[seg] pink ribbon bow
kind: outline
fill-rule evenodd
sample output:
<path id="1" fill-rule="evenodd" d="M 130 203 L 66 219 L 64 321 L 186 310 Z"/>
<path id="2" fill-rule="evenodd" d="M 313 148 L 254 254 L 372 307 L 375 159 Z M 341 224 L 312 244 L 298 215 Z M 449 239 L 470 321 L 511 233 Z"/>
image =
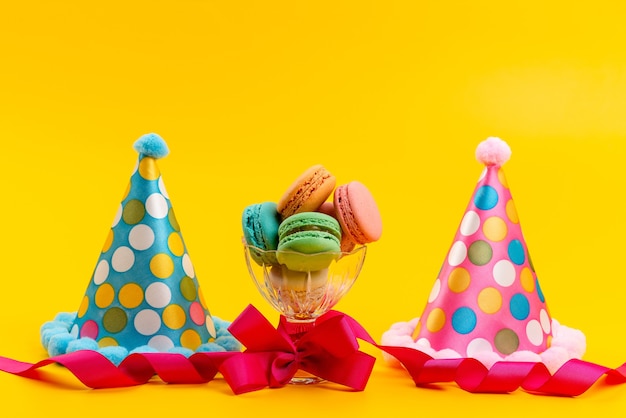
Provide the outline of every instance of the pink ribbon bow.
<path id="1" fill-rule="evenodd" d="M 286 332 L 284 318 L 277 330 L 250 304 L 229 327 L 229 331 L 246 347 L 246 351 L 230 358 L 222 363 L 220 371 L 235 393 L 241 393 L 266 387 L 274 388 L 284 386 L 293 378 L 300 369 L 325 380 L 343 385 L 359 391 L 364 389 L 374 366 L 375 358 L 360 351 L 356 336 L 348 320 L 342 315 L 319 319 L 315 326 L 294 343 Z"/>

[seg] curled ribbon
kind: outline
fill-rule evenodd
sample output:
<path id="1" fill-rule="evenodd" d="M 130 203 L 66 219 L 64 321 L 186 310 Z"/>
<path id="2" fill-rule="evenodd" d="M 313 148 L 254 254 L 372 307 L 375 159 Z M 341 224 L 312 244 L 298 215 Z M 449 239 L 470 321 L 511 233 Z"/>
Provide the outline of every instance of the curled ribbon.
<path id="1" fill-rule="evenodd" d="M 0 371 L 31 378 L 37 378 L 36 370 L 54 363 L 64 366 L 85 385 L 91 388 L 108 388 L 138 385 L 146 383 L 155 375 L 167 383 L 208 383 L 220 372 L 235 394 L 239 394 L 268 387 L 280 387 L 288 383 L 300 368 L 325 380 L 344 385 L 356 390 L 363 390 L 373 369 L 375 358 L 358 350 L 358 342 L 347 316 L 334 316 L 328 320 L 324 320 L 299 339 L 297 343 L 293 343 L 282 325 L 276 329 L 250 304 L 230 326 L 229 330 L 247 349 L 243 352 L 198 352 L 187 358 L 181 354 L 159 353 L 135 353 L 128 356 L 117 366 L 96 351 L 85 350 L 52 357 L 33 364 L 0 357 Z"/>
<path id="2" fill-rule="evenodd" d="M 580 360 L 570 360 L 552 375 L 542 363 L 500 362 L 488 369 L 478 361 L 470 358 L 458 359 L 435 359 L 415 349 L 379 345 L 356 320 L 342 313 L 332 311 L 317 319 L 315 327 L 294 343 L 286 332 L 284 320 L 276 329 L 250 304 L 231 325 L 229 331 L 246 346 L 245 352 L 223 352 L 197 353 L 188 358 L 179 354 L 157 353 L 138 353 L 128 356 L 118 367 L 97 352 L 85 350 L 49 358 L 33 364 L 0 357 L 0 371 L 37 379 L 37 369 L 55 363 L 64 366 L 85 385 L 92 388 L 110 388 L 145 384 L 155 375 L 168 383 L 207 383 L 220 372 L 235 394 L 239 394 L 268 387 L 272 388 L 285 386 L 300 368 L 320 378 L 359 390 L 365 389 L 376 359 L 358 350 L 358 338 L 395 357 L 405 368 L 417 386 L 454 381 L 461 389 L 474 393 L 509 393 L 520 388 L 531 393 L 558 396 L 579 396 L 605 376 L 605 384 L 626 384 L 626 363 L 615 369 Z"/>
<path id="3" fill-rule="evenodd" d="M 504 361 L 495 363 L 490 369 L 473 358 L 451 359 L 435 359 L 423 352 L 410 348 L 378 345 L 358 322 L 346 316 L 356 336 L 395 357 L 405 368 L 417 386 L 424 386 L 435 383 L 454 382 L 463 390 L 473 393 L 510 393 L 520 388 L 535 394 L 572 397 L 580 395 L 586 391 L 605 375 L 607 384 L 619 384 L 626 383 L 626 363 L 615 369 L 576 359 L 568 360 L 553 376 L 543 363 L 517 362 Z M 344 315 L 333 311 L 329 316 Z"/>

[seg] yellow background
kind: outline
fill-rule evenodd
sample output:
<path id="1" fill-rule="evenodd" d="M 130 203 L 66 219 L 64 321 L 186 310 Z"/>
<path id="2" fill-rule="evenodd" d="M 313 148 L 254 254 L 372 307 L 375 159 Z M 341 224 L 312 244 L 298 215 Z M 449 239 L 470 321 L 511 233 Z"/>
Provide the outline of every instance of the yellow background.
<path id="1" fill-rule="evenodd" d="M 0 159 L 2 236 L 0 243 L 0 355 L 33 362 L 47 357 L 39 342 L 39 326 L 60 311 L 77 310 L 136 160 L 132 144 L 142 133 L 157 132 L 167 141 L 172 153 L 159 163 L 211 314 L 232 321 L 250 302 L 275 322 L 279 318 L 257 292 L 247 274 L 240 244 L 240 214 L 247 204 L 277 199 L 293 179 L 312 163 L 323 163 L 342 183 L 358 178 L 376 197 L 385 222 L 382 240 L 370 245 L 362 276 L 336 308 L 353 316 L 377 339 L 393 323 L 420 315 L 482 168 L 474 159 L 475 146 L 488 136 L 501 136 L 514 150 L 505 168 L 527 242 L 552 314 L 561 323 L 584 330 L 589 345 L 585 359 L 615 368 L 624 362 L 624 238 L 626 231 L 623 169 L 626 152 L 626 63 L 624 18 L 626 7 L 614 1 L 327 1 L 23 1 L 0 4 Z M 157 381 L 134 389 L 88 390 L 58 366 L 44 369 L 59 385 L 0 374 L 0 410 L 19 411 L 25 416 L 242 416 L 358 416 L 395 415 L 580 416 L 615 413 L 626 410 L 626 386 L 595 388 L 575 399 L 534 396 L 519 390 L 510 395 L 470 395 L 451 383 L 416 389 L 405 371 L 389 368 L 374 349 L 362 347 L 380 358 L 364 393 L 349 393 L 337 386 L 291 387 L 235 396 L 221 378 L 206 385 L 165 385 Z"/>

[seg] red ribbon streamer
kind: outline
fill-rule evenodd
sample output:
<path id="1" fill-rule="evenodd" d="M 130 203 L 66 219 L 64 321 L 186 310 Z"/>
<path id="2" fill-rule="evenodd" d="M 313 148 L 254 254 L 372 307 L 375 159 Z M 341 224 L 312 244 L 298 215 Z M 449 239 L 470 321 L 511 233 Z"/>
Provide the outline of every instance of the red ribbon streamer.
<path id="1" fill-rule="evenodd" d="M 359 323 L 350 317 L 346 316 L 351 325 L 356 336 L 395 357 L 406 369 L 417 386 L 454 381 L 462 389 L 472 393 L 509 393 L 519 388 L 536 394 L 571 397 L 581 395 L 597 382 L 601 377 L 606 376 L 605 383 L 610 384 L 621 384 L 626 382 L 626 363 L 616 369 L 612 369 L 592 363 L 576 359 L 568 360 L 553 376 L 543 363 L 501 361 L 488 368 L 477 360 L 471 358 L 453 359 L 435 359 L 419 350 L 403 347 L 382 346 L 377 344 Z M 328 315 L 345 315 L 337 312 L 332 312 Z"/>
<path id="2" fill-rule="evenodd" d="M 367 354 L 359 351 L 357 339 L 365 341 L 395 357 L 405 368 L 417 386 L 454 381 L 462 389 L 472 393 L 509 393 L 520 388 L 531 393 L 558 396 L 578 396 L 586 391 L 604 376 L 606 384 L 621 384 L 626 382 L 626 363 L 615 369 L 579 360 L 569 360 L 553 376 L 542 363 L 498 362 L 488 369 L 475 359 L 434 359 L 425 353 L 409 348 L 378 345 L 359 323 L 347 315 L 333 310 L 318 319 L 314 328 L 294 343 L 286 332 L 284 322 L 276 329 L 250 304 L 232 324 L 229 330 L 247 349 L 243 352 L 223 352 L 197 353 L 188 358 L 179 354 L 155 353 L 131 354 L 117 367 L 98 352 L 85 350 L 49 358 L 33 364 L 0 357 L 0 371 L 37 379 L 36 370 L 54 363 L 64 366 L 86 386 L 92 388 L 112 388 L 144 384 L 156 375 L 166 383 L 208 383 L 220 372 L 235 394 L 239 394 L 268 387 L 273 388 L 287 384 L 299 368 L 326 380 L 347 386 L 355 390 L 364 390 L 376 360 Z"/>
<path id="3" fill-rule="evenodd" d="M 347 316 L 338 315 L 319 322 L 296 343 L 292 342 L 283 325 L 276 329 L 250 304 L 230 326 L 229 330 L 246 348 L 245 352 L 218 352 L 196 353 L 188 358 L 179 354 L 157 353 L 137 353 L 129 355 L 117 367 L 97 351 L 84 350 L 53 357 L 33 364 L 0 357 L 0 370 L 9 373 L 26 377 L 36 378 L 35 370 L 54 363 L 64 366 L 85 385 L 91 388 L 112 388 L 145 384 L 155 375 L 168 383 L 205 383 L 211 381 L 219 371 L 235 394 L 239 394 L 268 387 L 275 388 L 287 384 L 300 368 L 325 380 L 344 385 L 359 391 L 364 389 L 374 366 L 375 358 L 358 350 L 359 346 Z"/>

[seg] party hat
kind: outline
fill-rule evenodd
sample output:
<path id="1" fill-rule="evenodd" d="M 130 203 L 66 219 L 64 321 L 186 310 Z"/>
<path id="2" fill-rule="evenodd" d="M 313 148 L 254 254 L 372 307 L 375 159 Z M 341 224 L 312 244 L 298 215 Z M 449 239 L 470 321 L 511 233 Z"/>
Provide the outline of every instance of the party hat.
<path id="1" fill-rule="evenodd" d="M 502 358 L 533 360 L 541 361 L 542 354 L 552 363 L 554 354 L 548 349 L 555 344 L 564 350 L 560 357 L 581 357 L 584 351 L 584 338 L 580 332 L 563 327 L 552 319 L 524 238 L 515 206 L 502 166 L 510 157 L 511 151 L 508 145 L 499 138 L 491 137 L 479 144 L 475 156 L 485 167 L 462 219 L 446 258 L 431 291 L 425 308 L 419 320 L 413 324 L 412 339 L 414 346 L 432 353 L 440 353 L 439 357 L 474 357 L 491 364 Z M 392 344 L 394 331 L 385 335 L 386 342 Z M 557 340 L 556 336 L 567 338 Z"/>
<path id="2" fill-rule="evenodd" d="M 221 320 L 215 321 L 207 307 L 192 263 L 156 160 L 170 153 L 166 144 L 157 134 L 147 134 L 137 140 L 133 146 L 139 155 L 126 192 L 120 205 L 77 313 L 62 315 L 42 327 L 42 341 L 52 355 L 86 348 L 101 349 L 108 347 L 118 347 L 107 351 L 123 355 L 133 351 L 214 351 L 239 347 L 232 340 L 216 347 L 225 340 L 216 338 L 224 335 Z M 61 338 L 50 330 L 61 328 L 64 323 L 68 326 L 69 335 Z"/>

